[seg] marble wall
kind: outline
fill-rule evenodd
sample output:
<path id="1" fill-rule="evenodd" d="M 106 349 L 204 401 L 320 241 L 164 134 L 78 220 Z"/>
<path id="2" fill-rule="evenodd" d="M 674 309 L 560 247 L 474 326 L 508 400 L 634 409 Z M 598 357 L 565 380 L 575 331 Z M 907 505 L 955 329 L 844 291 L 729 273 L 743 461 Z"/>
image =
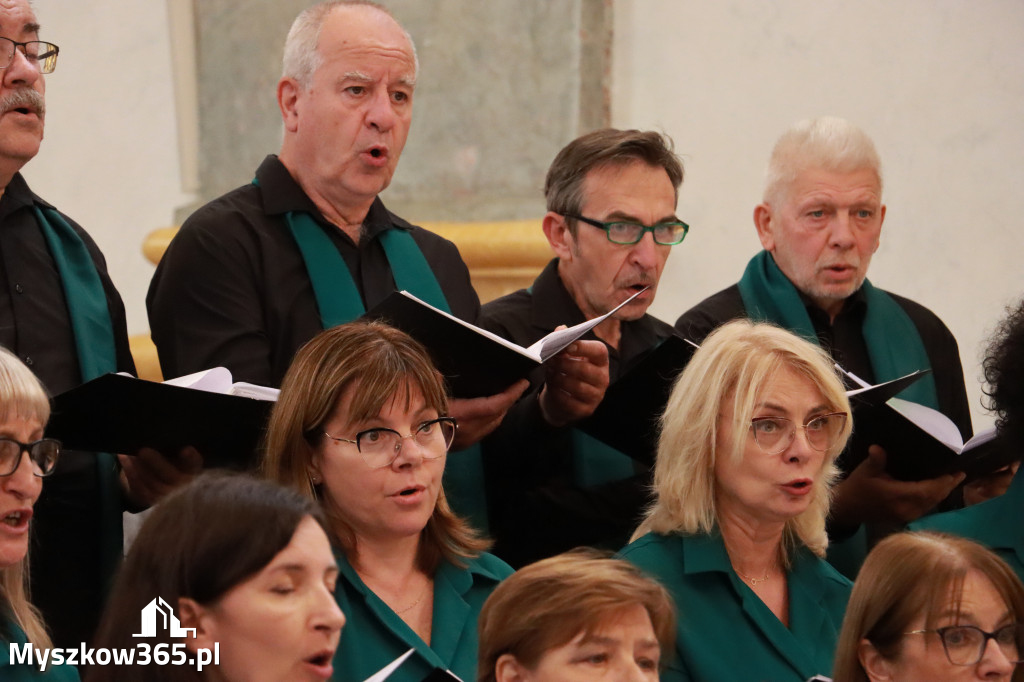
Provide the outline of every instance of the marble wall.
<path id="1" fill-rule="evenodd" d="M 476 0 L 394 0 L 386 4 L 415 39 L 420 63 L 412 129 L 400 166 L 385 198 L 392 209 L 414 220 L 494 220 L 538 217 L 543 213 L 542 182 L 554 152 L 579 133 L 608 123 L 611 25 L 611 0 L 561 0 L 557 2 L 480 2 Z M 199 129 L 198 159 L 200 200 L 210 199 L 247 180 L 266 153 L 276 152 L 280 143 L 280 116 L 274 97 L 284 39 L 293 17 L 309 3 L 302 0 L 197 0 L 193 3 L 197 58 Z"/>

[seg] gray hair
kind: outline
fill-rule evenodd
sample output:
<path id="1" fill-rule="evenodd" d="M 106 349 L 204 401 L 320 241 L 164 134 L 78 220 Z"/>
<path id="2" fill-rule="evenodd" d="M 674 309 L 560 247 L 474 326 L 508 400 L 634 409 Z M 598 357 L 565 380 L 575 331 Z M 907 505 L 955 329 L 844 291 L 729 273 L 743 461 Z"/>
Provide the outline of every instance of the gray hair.
<path id="1" fill-rule="evenodd" d="M 317 49 L 323 24 L 335 9 L 347 6 L 356 7 L 361 6 L 375 9 L 394 19 L 392 13 L 384 6 L 371 0 L 328 0 L 308 8 L 300 13 L 293 22 L 286 39 L 283 56 L 282 78 L 293 78 L 304 90 L 310 87 L 313 75 L 321 65 L 321 56 Z M 409 32 L 399 24 L 409 42 L 413 54 L 415 74 L 420 70 L 415 44 Z"/>
<path id="2" fill-rule="evenodd" d="M 863 130 L 842 118 L 827 116 L 797 122 L 778 139 L 772 152 L 767 170 L 763 202 L 770 204 L 783 201 L 792 183 L 801 172 L 810 168 L 817 168 L 832 172 L 847 173 L 870 169 L 877 175 L 880 195 L 882 187 L 882 175 L 880 158 L 871 139 Z"/>

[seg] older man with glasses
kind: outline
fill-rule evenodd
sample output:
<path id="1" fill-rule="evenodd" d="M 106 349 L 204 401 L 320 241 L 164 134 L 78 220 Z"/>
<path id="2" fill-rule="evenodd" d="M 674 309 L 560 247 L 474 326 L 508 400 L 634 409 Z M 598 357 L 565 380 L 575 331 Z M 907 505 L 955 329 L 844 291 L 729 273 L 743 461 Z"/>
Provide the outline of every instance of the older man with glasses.
<path id="1" fill-rule="evenodd" d="M 108 371 L 135 371 L 128 347 L 124 306 L 107 272 L 99 249 L 83 229 L 31 191 L 19 170 L 39 152 L 45 120 L 45 75 L 55 71 L 59 47 L 38 40 L 40 27 L 28 0 L 14 0 L 0 5 L 0 176 L 0 341 L 34 371 L 50 393 L 58 393 Z M 93 453 L 69 452 L 62 458 L 34 510 L 31 556 L 34 600 L 52 629 L 57 646 L 76 646 L 90 635 L 102 605 L 103 586 L 118 555 L 120 508 L 105 515 L 110 499 L 103 489 L 117 490 L 116 467 L 110 455 L 99 457 Z"/>
<path id="2" fill-rule="evenodd" d="M 59 46 L 38 39 L 40 26 L 28 0 L 0 1 L 0 271 L 0 344 L 15 353 L 37 375 L 51 395 L 60 393 L 102 374 L 115 371 L 135 372 L 129 349 L 124 306 L 106 270 L 104 259 L 95 243 L 81 227 L 31 191 L 19 170 L 39 152 L 45 121 L 45 76 L 56 69 Z M 31 556 L 34 604 L 42 610 L 58 647 L 76 647 L 89 640 L 103 603 L 104 593 L 121 553 L 121 514 L 123 503 L 116 460 L 109 454 L 65 451 L 34 510 Z M 148 450 L 147 463 L 168 464 L 159 454 Z M 136 471 L 153 484 L 148 467 Z M 165 471 L 177 473 L 176 467 L 168 466 Z"/>
<path id="3" fill-rule="evenodd" d="M 483 306 L 481 325 L 519 344 L 528 346 L 560 325 L 573 325 L 609 312 L 631 296 L 635 297 L 571 348 L 569 353 L 533 373 L 531 389 L 485 442 L 485 467 L 492 529 L 497 541 L 495 552 L 516 567 L 582 544 L 614 549 L 623 545 L 636 525 L 647 500 L 648 470 L 622 454 L 573 427 L 599 407 L 608 386 L 637 358 L 673 334 L 672 327 L 647 314 L 672 246 L 682 242 L 689 227 L 676 216 L 676 204 L 684 170 L 669 141 L 659 133 L 603 129 L 581 136 L 561 150 L 550 167 L 545 184 L 547 210 L 542 227 L 555 256 L 531 286 Z"/>

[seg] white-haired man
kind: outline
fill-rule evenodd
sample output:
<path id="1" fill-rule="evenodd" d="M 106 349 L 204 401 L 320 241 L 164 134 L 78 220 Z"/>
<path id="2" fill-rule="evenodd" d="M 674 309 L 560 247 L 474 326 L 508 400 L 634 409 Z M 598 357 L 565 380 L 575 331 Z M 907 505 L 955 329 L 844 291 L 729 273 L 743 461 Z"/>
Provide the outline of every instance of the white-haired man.
<path id="1" fill-rule="evenodd" d="M 936 315 L 918 303 L 874 287 L 866 277 L 871 258 L 878 247 L 886 209 L 882 201 L 881 163 L 872 141 L 863 131 L 841 118 L 825 117 L 797 123 L 779 138 L 770 159 L 763 202 L 754 209 L 754 221 L 763 250 L 750 261 L 740 282 L 702 301 L 677 319 L 676 330 L 698 343 L 720 323 L 742 316 L 773 321 L 819 343 L 847 370 L 872 383 L 896 378 L 915 370 L 929 368 L 933 372 L 908 389 L 904 397 L 937 408 L 953 420 L 966 437 L 971 433 L 970 415 L 957 343 L 949 330 Z M 915 482 L 900 482 L 885 474 L 885 451 L 873 445 L 868 455 L 837 487 L 832 517 L 833 535 L 843 537 L 864 523 L 888 527 L 916 519 L 946 498 L 963 478 L 962 474 Z"/>
<path id="2" fill-rule="evenodd" d="M 300 13 L 286 40 L 283 74 L 276 91 L 285 129 L 279 156 L 269 155 L 257 170 L 253 181 L 201 207 L 182 226 L 155 273 L 147 298 L 151 327 L 164 375 L 176 376 L 216 366 L 227 366 L 238 380 L 278 386 L 298 348 L 323 329 L 352 320 L 402 288 L 463 319 L 475 322 L 480 304 L 457 248 L 449 241 L 392 215 L 377 196 L 391 181 L 409 132 L 418 62 L 410 36 L 384 8 L 370 1 L 323 2 Z M 451 413 L 460 420 L 456 445 L 469 445 L 494 428 L 527 384 L 523 380 L 497 396 L 452 402 Z"/>

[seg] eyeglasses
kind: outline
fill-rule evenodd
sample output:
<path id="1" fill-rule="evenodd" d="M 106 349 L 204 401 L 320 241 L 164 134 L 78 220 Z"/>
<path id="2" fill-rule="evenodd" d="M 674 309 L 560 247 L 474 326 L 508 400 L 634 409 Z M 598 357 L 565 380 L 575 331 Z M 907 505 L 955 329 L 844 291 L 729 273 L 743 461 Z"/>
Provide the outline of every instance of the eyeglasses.
<path id="1" fill-rule="evenodd" d="M 572 214 L 564 214 L 564 217 L 577 220 L 588 224 L 605 231 L 609 241 L 617 244 L 630 245 L 637 243 L 641 240 L 646 232 L 651 232 L 654 240 L 657 244 L 668 245 L 675 245 L 681 243 L 688 232 L 689 225 L 683 222 L 675 222 L 659 223 L 651 226 L 647 226 L 639 223 L 615 221 L 611 222 L 603 222 Z"/>
<path id="2" fill-rule="evenodd" d="M 20 48 L 27 60 L 43 74 L 52 73 L 55 69 L 59 49 L 57 45 L 42 41 L 34 41 L 20 42 L 4 37 L 0 37 L 0 68 L 8 68 L 14 60 L 16 49 Z"/>
<path id="3" fill-rule="evenodd" d="M 12 475 L 18 468 L 22 458 L 22 454 L 27 452 L 36 470 L 34 475 L 42 477 L 50 475 L 55 469 L 61 446 L 60 441 L 54 439 L 46 438 L 29 443 L 23 443 L 7 437 L 0 437 L 0 477 Z"/>
<path id="4" fill-rule="evenodd" d="M 908 635 L 913 634 L 938 633 L 948 660 L 951 664 L 967 666 L 977 664 L 982 658 L 989 639 L 993 639 L 1009 662 L 1017 664 L 1022 662 L 1021 652 L 1024 641 L 1024 624 L 1009 624 L 991 633 L 986 632 L 975 626 L 967 625 L 948 626 L 935 629 L 916 630 L 902 634 Z"/>
<path id="5" fill-rule="evenodd" d="M 835 412 L 814 417 L 801 426 L 787 418 L 770 416 L 753 418 L 750 427 L 756 442 L 766 454 L 774 455 L 785 451 L 792 443 L 795 437 L 797 427 L 802 428 L 808 443 L 814 450 L 826 452 L 836 444 L 849 415 L 844 412 Z"/>
<path id="6" fill-rule="evenodd" d="M 442 417 L 421 423 L 413 433 L 403 436 L 394 430 L 386 428 L 375 428 L 359 432 L 354 439 L 336 437 L 324 431 L 324 435 L 335 441 L 355 444 L 367 465 L 373 469 L 383 468 L 391 465 L 399 455 L 405 439 L 412 438 L 423 451 L 423 457 L 430 460 L 440 458 L 451 446 L 457 426 L 456 420 L 451 417 Z"/>

